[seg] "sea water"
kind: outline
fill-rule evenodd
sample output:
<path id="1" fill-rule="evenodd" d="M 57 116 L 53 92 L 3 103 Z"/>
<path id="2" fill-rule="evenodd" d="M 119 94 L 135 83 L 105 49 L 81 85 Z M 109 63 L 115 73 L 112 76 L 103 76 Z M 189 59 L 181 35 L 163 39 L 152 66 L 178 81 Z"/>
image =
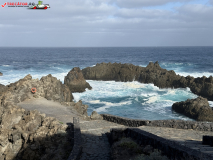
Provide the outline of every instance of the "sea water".
<path id="1" fill-rule="evenodd" d="M 144 67 L 148 65 L 148 63 L 158 61 L 161 67 L 170 70 L 174 70 L 178 75 L 199 77 L 204 76 L 208 77 L 213 74 L 213 62 L 212 64 L 213 47 L 116 47 L 112 48 L 108 47 L 104 48 L 6 48 L 2 47 L 0 50 L 0 72 L 4 73 L 0 78 L 0 83 L 6 85 L 22 78 L 28 74 L 31 74 L 33 78 L 40 78 L 49 74 L 51 74 L 59 79 L 63 82 L 66 75 L 73 67 L 80 67 L 81 69 L 94 66 L 98 63 L 106 62 L 130 63 Z M 88 114 L 95 110 L 99 113 L 107 113 L 130 118 L 154 120 L 161 119 L 175 119 L 192 120 L 171 110 L 172 105 L 173 103 L 197 97 L 198 96 L 191 92 L 189 88 L 174 89 L 170 88 L 166 89 L 160 89 L 152 84 L 143 84 L 135 81 L 133 82 L 97 81 L 88 80 L 93 89 L 82 93 L 73 93 L 74 97 L 74 101 L 82 100 L 84 104 L 89 105 Z M 213 102 L 209 101 L 210 105 L 213 106 Z"/>

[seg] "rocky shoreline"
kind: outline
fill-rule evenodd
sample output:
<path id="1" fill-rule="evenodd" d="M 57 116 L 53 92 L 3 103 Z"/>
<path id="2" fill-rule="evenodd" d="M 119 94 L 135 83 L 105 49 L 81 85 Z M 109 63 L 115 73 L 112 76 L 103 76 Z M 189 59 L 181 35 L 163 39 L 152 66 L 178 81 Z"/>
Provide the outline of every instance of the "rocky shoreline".
<path id="1" fill-rule="evenodd" d="M 125 82 L 135 80 L 142 83 L 152 83 L 160 88 L 182 88 L 189 87 L 193 93 L 203 96 L 204 98 L 200 97 L 194 100 L 188 100 L 184 102 L 179 102 L 173 105 L 172 109 L 177 112 L 185 115 L 198 121 L 213 121 L 213 113 L 212 109 L 209 105 L 207 100 L 213 100 L 213 78 L 211 77 L 194 78 L 189 76 L 185 77 L 178 75 L 173 71 L 167 71 L 166 69 L 162 69 L 157 62 L 153 63 L 152 62 L 146 67 L 135 66 L 131 64 L 105 63 L 98 64 L 94 67 L 87 67 L 81 71 L 78 67 L 72 69 L 67 75 L 64 80 L 64 84 L 50 74 L 39 79 L 32 79 L 32 75 L 28 75 L 16 82 L 6 86 L 0 85 L 0 151 L 0 159 L 4 159 L 11 160 L 15 158 L 20 159 L 38 159 L 38 157 L 42 159 L 66 159 L 72 148 L 69 132 L 71 127 L 66 124 L 62 124 L 56 119 L 52 117 L 47 117 L 35 110 L 33 111 L 28 111 L 16 105 L 19 103 L 29 99 L 42 97 L 48 100 L 58 102 L 65 106 L 71 107 L 77 111 L 85 120 L 90 120 L 103 119 L 103 117 L 96 112 L 93 112 L 91 116 L 88 116 L 87 111 L 88 106 L 83 104 L 81 100 L 77 103 L 73 102 L 73 92 L 84 92 L 86 88 L 93 89 L 85 79 L 90 80 L 112 80 Z M 32 88 L 36 88 L 36 92 L 32 93 Z M 60 152 L 62 154 L 56 154 Z"/>
<path id="2" fill-rule="evenodd" d="M 150 62 L 147 66 L 148 67 L 144 67 L 136 66 L 132 64 L 110 63 L 106 63 L 96 64 L 96 66 L 92 67 L 88 67 L 83 69 L 82 72 L 86 80 L 99 80 L 108 81 L 110 80 L 126 82 L 129 81 L 137 81 L 143 83 L 152 83 L 156 86 L 160 88 L 184 88 L 189 87 L 192 92 L 197 95 L 208 99 L 209 100 L 213 100 L 213 77 L 211 76 L 208 78 L 204 76 L 203 77 L 195 78 L 191 76 L 184 77 L 184 76 L 177 75 L 173 70 L 169 71 L 160 67 L 158 63 L 159 62 L 152 63 L 154 62 Z"/>
<path id="3" fill-rule="evenodd" d="M 76 103 L 72 101 L 73 97 L 70 84 L 62 84 L 61 81 L 49 74 L 50 75 L 45 76 L 40 79 L 32 79 L 32 75 L 28 75 L 16 82 L 5 86 L 0 84 L 0 159 L 11 160 L 17 159 L 18 160 L 34 160 L 39 159 L 44 160 L 48 159 L 55 160 L 59 159 L 62 160 L 66 160 L 72 151 L 73 141 L 70 135 L 72 125 L 64 124 L 54 117 L 47 117 L 36 110 L 27 111 L 18 105 L 17 104 L 26 100 L 44 98 L 48 100 L 54 101 L 73 108 L 84 118 L 89 120 L 90 118 L 87 114 L 87 105 L 85 105 L 80 101 Z M 82 75 L 81 70 L 76 73 L 68 73 L 67 78 L 76 76 L 75 83 L 71 85 L 75 87 L 75 92 L 82 91 L 82 82 L 86 82 Z"/>

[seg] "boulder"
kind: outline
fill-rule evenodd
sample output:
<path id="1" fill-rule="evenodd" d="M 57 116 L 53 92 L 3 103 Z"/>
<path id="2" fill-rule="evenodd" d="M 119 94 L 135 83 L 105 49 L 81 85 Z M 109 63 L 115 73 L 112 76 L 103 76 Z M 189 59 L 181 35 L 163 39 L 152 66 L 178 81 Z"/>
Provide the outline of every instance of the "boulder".
<path id="1" fill-rule="evenodd" d="M 103 117 L 95 111 L 93 111 L 90 117 L 91 120 L 103 120 Z"/>
<path id="2" fill-rule="evenodd" d="M 3 73 L 0 72 L 0 76 L 3 76 Z"/>
<path id="3" fill-rule="evenodd" d="M 213 122 L 213 111 L 211 107 L 210 107 L 207 99 L 202 97 L 198 97 L 195 99 L 189 99 L 185 101 L 174 103 L 172 106 L 172 110 L 173 110 L 178 113 L 182 114 L 190 118 L 194 119 L 198 121 L 206 121 Z"/>
<path id="4" fill-rule="evenodd" d="M 79 67 L 76 67 L 72 69 L 67 75 L 64 80 L 64 84 L 68 86 L 71 92 L 84 92 L 86 88 L 91 89 L 92 89 L 92 88 L 86 80 L 85 80 L 83 75 L 82 72 Z"/>
<path id="5" fill-rule="evenodd" d="M 86 118 L 88 118 L 88 114 L 87 111 L 88 105 L 86 105 L 82 104 L 82 101 L 80 100 L 72 106 L 78 113 L 82 115 Z"/>

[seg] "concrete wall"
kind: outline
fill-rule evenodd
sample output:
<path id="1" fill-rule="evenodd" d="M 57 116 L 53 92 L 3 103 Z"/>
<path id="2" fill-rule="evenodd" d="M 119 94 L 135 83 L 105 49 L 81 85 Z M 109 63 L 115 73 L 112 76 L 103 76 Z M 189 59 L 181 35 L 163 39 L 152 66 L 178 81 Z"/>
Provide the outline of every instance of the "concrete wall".
<path id="1" fill-rule="evenodd" d="M 108 121 L 124 125 L 131 127 L 136 127 L 145 125 L 148 126 L 166 127 L 170 128 L 183 129 L 191 129 L 201 131 L 213 131 L 213 123 L 203 122 L 192 121 L 176 120 L 151 120 L 153 121 L 145 120 L 137 120 L 121 117 L 108 114 L 101 114 L 103 117 L 103 119 Z"/>
<path id="2" fill-rule="evenodd" d="M 120 138 L 124 137 L 129 137 L 135 140 L 136 140 L 139 145 L 151 145 L 154 149 L 158 149 L 159 150 L 170 159 L 175 160 L 208 160 L 213 159 L 213 156 L 209 154 L 205 153 L 201 153 L 200 151 L 193 150 L 187 147 L 186 147 L 174 142 L 161 137 L 159 137 L 155 135 L 145 131 L 141 130 L 137 128 L 129 128 L 125 129 L 111 129 L 111 131 L 109 137 L 110 144 L 111 144 L 116 141 Z"/>

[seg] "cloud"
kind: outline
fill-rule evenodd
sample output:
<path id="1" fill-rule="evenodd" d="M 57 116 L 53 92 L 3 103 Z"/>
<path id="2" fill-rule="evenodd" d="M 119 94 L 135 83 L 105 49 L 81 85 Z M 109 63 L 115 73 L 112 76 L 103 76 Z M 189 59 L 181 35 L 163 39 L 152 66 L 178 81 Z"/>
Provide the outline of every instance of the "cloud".
<path id="1" fill-rule="evenodd" d="M 165 4 L 175 2 L 184 2 L 193 1 L 191 0 L 112 0 L 111 3 L 113 3 L 122 8 L 124 7 L 125 8 L 137 8 L 141 7 L 154 6 L 164 5 Z"/>
<path id="2" fill-rule="evenodd" d="M 0 29 L 0 46 L 18 46 L 23 45 L 46 46 L 126 46 L 175 45 L 213 45 L 213 32 L 211 28 L 213 28 L 213 6 L 195 3 L 189 3 L 176 6 L 172 10 L 148 8 L 144 7 L 140 8 L 137 6 L 162 5 L 171 2 L 176 2 L 178 1 L 158 0 L 149 1 L 143 0 L 138 1 L 134 0 L 113 0 L 66 0 L 62 1 L 44 1 L 44 3 L 49 3 L 51 8 L 44 11 L 42 10 L 30 10 L 23 8 L 0 8 Z M 114 4 L 119 4 L 119 7 Z M 179 2 L 184 2 L 180 0 Z"/>

